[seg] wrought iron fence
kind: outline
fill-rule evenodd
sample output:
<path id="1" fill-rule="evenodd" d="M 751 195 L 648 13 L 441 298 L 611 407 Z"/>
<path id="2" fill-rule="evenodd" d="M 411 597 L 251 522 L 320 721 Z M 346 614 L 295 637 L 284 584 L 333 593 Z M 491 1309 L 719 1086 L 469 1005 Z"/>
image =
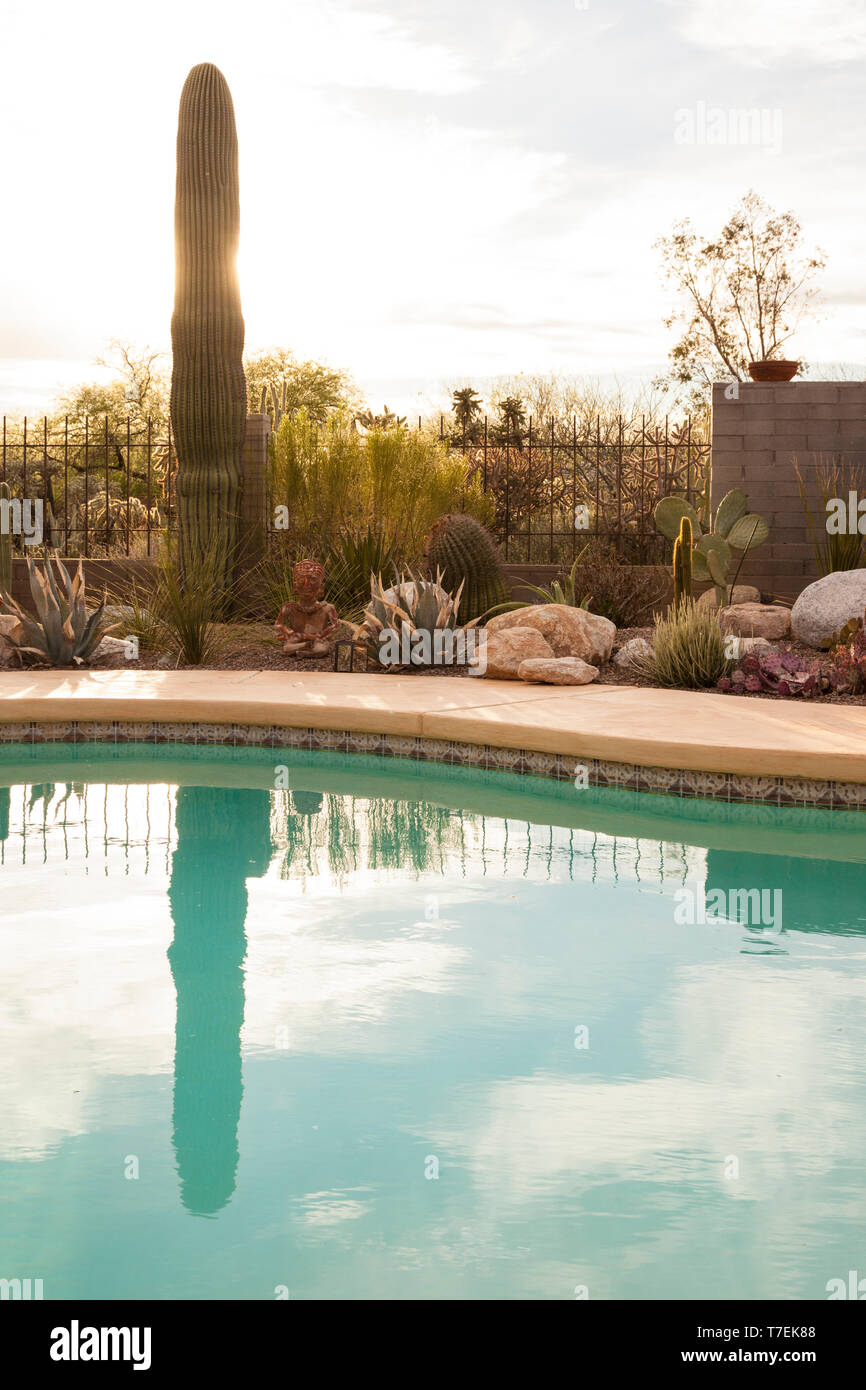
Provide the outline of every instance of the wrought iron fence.
<path id="1" fill-rule="evenodd" d="M 467 458 L 470 478 L 476 478 L 492 502 L 492 527 L 509 563 L 570 563 L 589 539 L 602 540 L 627 561 L 650 563 L 667 560 L 669 546 L 653 527 L 652 512 L 657 499 L 673 491 L 683 493 L 700 509 L 707 495 L 711 446 L 703 424 L 597 416 L 593 421 L 557 420 L 507 430 L 485 418 L 451 428 L 440 418 L 439 437 Z M 11 422 L 3 417 L 0 445 L 0 479 L 9 483 L 13 496 L 43 500 L 44 545 L 69 555 L 151 557 L 157 553 L 161 536 L 176 529 L 176 456 L 169 424 L 151 420 L 94 418 Z"/>
<path id="2" fill-rule="evenodd" d="M 149 420 L 110 421 L 109 417 L 11 422 L 3 416 L 0 446 L 0 479 L 8 483 L 13 496 L 42 501 L 44 545 L 67 555 L 93 557 L 124 555 L 142 557 L 155 555 L 161 534 L 176 527 L 175 485 L 176 459 L 169 425 Z M 14 537 L 23 553 L 39 553 L 38 547 L 23 547 L 20 537 Z"/>
<path id="3" fill-rule="evenodd" d="M 531 419 L 519 431 L 480 418 L 448 431 L 444 418 L 440 419 L 440 436 L 463 453 L 494 505 L 494 528 L 507 561 L 521 563 L 563 563 L 572 561 L 589 539 L 602 540 L 626 560 L 638 563 L 662 562 L 668 558 L 669 545 L 654 527 L 652 513 L 657 500 L 671 492 L 683 493 L 699 510 L 705 503 L 709 483 L 710 441 L 705 425 L 686 418 L 683 422 L 632 420 L 597 415 L 594 420 L 551 420 L 541 425 Z"/>

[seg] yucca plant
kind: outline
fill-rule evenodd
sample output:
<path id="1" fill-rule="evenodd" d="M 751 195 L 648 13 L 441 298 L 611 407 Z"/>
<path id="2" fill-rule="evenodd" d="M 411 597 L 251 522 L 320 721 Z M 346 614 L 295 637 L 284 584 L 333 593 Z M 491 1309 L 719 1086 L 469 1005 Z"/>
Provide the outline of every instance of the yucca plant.
<path id="1" fill-rule="evenodd" d="M 369 524 L 365 532 L 344 531 L 329 548 L 323 560 L 326 569 L 324 597 L 334 605 L 341 617 L 351 621 L 359 621 L 370 594 L 370 575 L 397 574 L 397 556 L 395 547 L 381 531 L 376 531 Z"/>
<path id="2" fill-rule="evenodd" d="M 576 557 L 570 571 L 553 581 L 549 588 L 523 582 L 521 587 L 534 595 L 539 602 L 588 609 L 593 597 L 590 593 L 580 594 L 579 577 L 578 573 L 587 545 Z M 498 614 L 517 610 L 528 606 L 526 600 L 508 600 L 489 609 L 481 616 L 485 622 Z"/>
<path id="3" fill-rule="evenodd" d="M 725 638 L 721 631 L 716 611 L 712 608 L 701 608 L 688 598 L 677 608 L 671 608 L 666 617 L 656 620 L 652 654 L 637 662 L 638 669 L 663 687 L 691 689 L 714 686 L 727 672 L 731 663 L 725 653 Z"/>
<path id="4" fill-rule="evenodd" d="M 101 639 L 118 625 L 104 620 L 105 596 L 96 611 L 88 612 L 85 603 L 85 584 L 81 560 L 73 580 L 61 560 L 54 558 L 58 579 L 53 573 L 51 560 L 45 560 L 40 570 L 38 562 L 28 558 L 27 563 L 29 584 L 37 615 L 36 619 L 24 611 L 8 593 L 1 595 L 0 606 L 18 620 L 18 627 L 14 635 L 3 634 L 5 641 L 20 658 L 27 656 L 57 667 L 80 665 L 90 657 Z"/>

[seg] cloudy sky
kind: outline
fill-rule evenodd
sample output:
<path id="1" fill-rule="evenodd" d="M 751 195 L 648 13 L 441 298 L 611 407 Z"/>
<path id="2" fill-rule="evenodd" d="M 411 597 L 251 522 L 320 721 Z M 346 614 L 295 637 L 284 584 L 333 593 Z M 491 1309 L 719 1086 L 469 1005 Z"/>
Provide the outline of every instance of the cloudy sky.
<path id="1" fill-rule="evenodd" d="M 0 241 L 0 409 L 37 412 L 61 383 L 94 374 L 88 365 L 113 336 L 167 348 L 173 289 L 172 219 L 177 102 L 186 73 L 198 61 L 218 63 L 233 90 L 240 139 L 242 230 L 240 269 L 249 347 L 284 345 L 351 370 L 372 397 L 409 411 L 434 399 L 443 382 L 519 371 L 560 370 L 632 383 L 662 367 L 671 338 L 661 321 L 669 306 L 652 243 L 682 215 L 712 233 L 749 186 L 801 218 L 809 241 L 828 252 L 821 320 L 799 335 L 795 352 L 816 364 L 866 361 L 864 222 L 866 0 L 490 0 L 262 0 L 247 11 L 223 0 L 152 0 L 145 6 L 110 0 L 0 0 L 4 77 L 0 93 L 3 205 Z M 708 144 L 718 113 L 758 112 L 745 142 L 733 115 L 733 138 Z"/>

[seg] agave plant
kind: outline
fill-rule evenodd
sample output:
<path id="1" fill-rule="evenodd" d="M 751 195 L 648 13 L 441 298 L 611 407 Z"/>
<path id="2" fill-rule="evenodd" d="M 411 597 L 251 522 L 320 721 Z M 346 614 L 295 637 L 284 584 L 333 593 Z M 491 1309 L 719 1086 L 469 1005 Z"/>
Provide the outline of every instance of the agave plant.
<path id="1" fill-rule="evenodd" d="M 97 609 L 89 614 L 85 605 L 85 584 L 81 560 L 73 581 L 62 562 L 55 558 L 59 586 L 48 559 L 41 570 L 32 558 L 27 561 L 29 583 L 37 615 L 36 620 L 24 611 L 10 595 L 4 594 L 0 600 L 3 609 L 18 620 L 13 634 L 2 634 L 8 645 L 21 657 L 27 655 L 56 667 L 79 665 L 90 657 L 103 636 L 119 625 L 104 621 L 105 596 Z"/>
<path id="2" fill-rule="evenodd" d="M 442 571 L 437 569 L 435 581 L 417 577 L 410 568 L 407 575 L 401 574 L 397 583 L 389 588 L 384 588 L 381 576 L 371 575 L 371 599 L 365 610 L 362 631 L 381 663 L 390 667 L 409 664 L 428 664 L 435 646 L 433 634 L 457 631 L 459 608 L 463 582 L 452 596 L 444 588 Z M 443 650 L 453 654 L 453 640 L 443 645 Z M 476 627 L 477 619 L 465 625 L 463 631 Z M 394 657 L 399 648 L 399 658 Z"/>

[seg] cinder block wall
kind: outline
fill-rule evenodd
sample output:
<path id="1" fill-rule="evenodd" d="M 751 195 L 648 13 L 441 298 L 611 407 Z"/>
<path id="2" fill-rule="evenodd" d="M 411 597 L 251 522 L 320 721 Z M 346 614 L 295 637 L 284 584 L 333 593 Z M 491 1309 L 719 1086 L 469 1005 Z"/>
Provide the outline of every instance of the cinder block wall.
<path id="1" fill-rule="evenodd" d="M 764 514 L 770 525 L 770 540 L 746 558 L 739 580 L 765 592 L 793 599 L 817 574 L 796 477 L 795 460 L 805 478 L 813 477 L 821 455 L 866 466 L 866 382 L 796 382 L 772 384 L 739 383 L 737 399 L 725 399 L 726 383 L 716 383 L 713 388 L 711 493 L 713 509 L 723 495 L 733 487 L 741 487 L 748 493 L 750 509 Z M 812 503 L 817 504 L 817 490 L 812 488 Z"/>

